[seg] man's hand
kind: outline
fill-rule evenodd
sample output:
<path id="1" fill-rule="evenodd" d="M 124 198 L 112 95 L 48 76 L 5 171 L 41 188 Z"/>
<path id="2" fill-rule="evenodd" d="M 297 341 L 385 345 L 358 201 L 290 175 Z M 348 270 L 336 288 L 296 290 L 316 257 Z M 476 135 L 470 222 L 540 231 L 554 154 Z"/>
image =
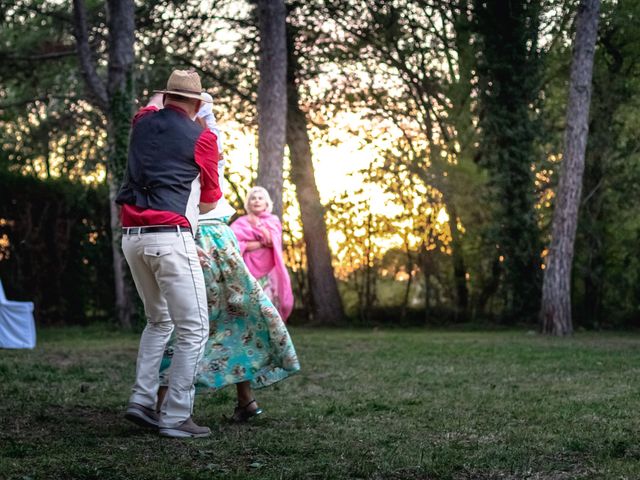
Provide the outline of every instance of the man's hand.
<path id="1" fill-rule="evenodd" d="M 217 200 L 216 202 L 208 203 L 202 203 L 202 201 L 199 205 L 199 210 L 200 214 L 204 214 L 207 213 L 212 210 L 217 206 Z"/>
<path id="2" fill-rule="evenodd" d="M 150 99 L 147 105 L 148 106 L 154 106 L 158 108 L 159 109 L 163 109 L 164 105 L 163 104 L 163 94 L 157 93 L 150 98 Z"/>

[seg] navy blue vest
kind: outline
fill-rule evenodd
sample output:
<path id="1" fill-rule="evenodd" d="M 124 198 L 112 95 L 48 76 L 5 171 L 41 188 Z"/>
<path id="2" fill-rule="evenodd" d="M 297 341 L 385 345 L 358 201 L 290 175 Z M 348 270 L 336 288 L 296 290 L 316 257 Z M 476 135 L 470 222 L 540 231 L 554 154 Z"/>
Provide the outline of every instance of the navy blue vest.
<path id="1" fill-rule="evenodd" d="M 134 205 L 141 208 L 175 212 L 181 215 L 185 215 L 193 181 L 201 171 L 195 161 L 194 152 L 196 142 L 203 131 L 201 127 L 183 114 L 168 107 L 157 112 L 144 115 L 134 124 L 131 134 L 125 179 L 116 199 L 116 203 Z"/>

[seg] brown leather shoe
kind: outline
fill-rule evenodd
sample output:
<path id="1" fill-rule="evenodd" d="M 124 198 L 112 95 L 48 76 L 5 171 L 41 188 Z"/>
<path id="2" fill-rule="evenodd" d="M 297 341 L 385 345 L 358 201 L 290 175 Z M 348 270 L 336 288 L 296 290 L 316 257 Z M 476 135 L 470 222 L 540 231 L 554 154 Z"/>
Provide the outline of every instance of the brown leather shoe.
<path id="1" fill-rule="evenodd" d="M 157 430 L 159 427 L 159 417 L 155 410 L 133 402 L 128 405 L 124 418 L 138 425 L 143 427 Z"/>
<path id="2" fill-rule="evenodd" d="M 159 432 L 161 436 L 176 438 L 200 438 L 207 437 L 212 433 L 208 427 L 199 426 L 194 423 L 191 417 L 189 417 L 179 425 L 174 427 L 160 427 Z"/>

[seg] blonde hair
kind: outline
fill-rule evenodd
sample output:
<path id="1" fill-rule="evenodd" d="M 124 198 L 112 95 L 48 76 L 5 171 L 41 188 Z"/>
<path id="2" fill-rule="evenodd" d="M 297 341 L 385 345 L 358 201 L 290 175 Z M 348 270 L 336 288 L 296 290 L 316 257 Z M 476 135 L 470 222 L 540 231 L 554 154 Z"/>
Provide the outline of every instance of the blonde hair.
<path id="1" fill-rule="evenodd" d="M 272 214 L 273 206 L 273 202 L 267 190 L 263 187 L 259 186 L 255 186 L 250 189 L 247 193 L 244 204 L 245 211 L 248 213 L 252 212 L 249 207 L 250 200 L 255 193 L 261 193 L 264 197 L 266 201 L 266 207 L 265 211 Z"/>

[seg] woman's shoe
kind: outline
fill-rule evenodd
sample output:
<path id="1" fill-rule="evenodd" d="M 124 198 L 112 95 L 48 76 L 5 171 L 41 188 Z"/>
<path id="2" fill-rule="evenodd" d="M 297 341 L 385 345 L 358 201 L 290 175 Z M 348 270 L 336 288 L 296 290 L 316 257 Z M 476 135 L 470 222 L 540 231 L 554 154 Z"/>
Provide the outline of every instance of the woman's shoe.
<path id="1" fill-rule="evenodd" d="M 231 420 L 236 423 L 243 423 L 247 421 L 251 418 L 259 415 L 263 413 L 263 410 L 259 407 L 253 410 L 249 410 L 247 407 L 253 403 L 257 403 L 255 399 L 253 399 L 244 406 L 239 405 L 235 407 Z"/>

